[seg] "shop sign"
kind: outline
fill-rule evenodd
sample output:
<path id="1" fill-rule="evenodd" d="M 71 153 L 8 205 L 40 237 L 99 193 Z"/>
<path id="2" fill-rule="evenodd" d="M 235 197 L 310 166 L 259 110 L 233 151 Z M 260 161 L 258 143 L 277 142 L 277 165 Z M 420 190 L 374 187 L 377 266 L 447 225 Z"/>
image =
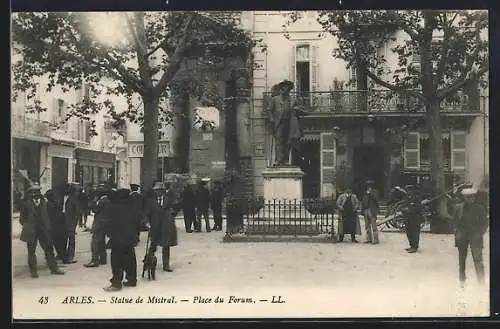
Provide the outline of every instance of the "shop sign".
<path id="1" fill-rule="evenodd" d="M 135 158 L 141 158 L 143 157 L 144 149 L 144 144 L 142 143 L 130 143 L 129 141 L 128 146 L 128 157 Z M 158 145 L 158 157 L 167 157 L 171 156 L 170 147 L 170 143 L 166 142 L 160 142 Z"/>

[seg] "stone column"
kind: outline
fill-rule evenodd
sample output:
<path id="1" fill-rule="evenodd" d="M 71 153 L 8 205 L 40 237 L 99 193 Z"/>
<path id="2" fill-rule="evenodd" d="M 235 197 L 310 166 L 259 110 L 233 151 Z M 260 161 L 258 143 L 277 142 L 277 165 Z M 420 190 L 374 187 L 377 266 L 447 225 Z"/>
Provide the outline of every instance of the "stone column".
<path id="1" fill-rule="evenodd" d="M 251 115 L 250 104 L 251 87 L 249 70 L 246 68 L 233 69 L 233 77 L 236 89 L 236 114 L 237 128 L 239 152 L 241 157 L 252 156 L 252 147 L 253 145 L 250 132 L 251 128 L 250 115 Z"/>

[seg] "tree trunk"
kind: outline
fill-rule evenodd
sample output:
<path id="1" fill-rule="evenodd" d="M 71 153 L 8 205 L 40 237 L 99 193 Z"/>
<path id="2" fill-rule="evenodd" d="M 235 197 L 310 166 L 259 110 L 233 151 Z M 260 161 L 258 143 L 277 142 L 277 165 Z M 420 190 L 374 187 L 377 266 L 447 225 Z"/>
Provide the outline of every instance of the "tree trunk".
<path id="1" fill-rule="evenodd" d="M 436 195 L 441 195 L 444 197 L 438 198 L 437 211 L 438 216 L 432 218 L 431 225 L 431 230 L 434 233 L 439 233 L 438 231 L 446 230 L 444 226 L 449 217 L 447 206 L 447 200 L 444 194 L 446 190 L 443 167 L 443 155 L 442 134 L 442 130 L 440 118 L 440 103 L 435 101 L 427 105 L 427 119 L 430 148 L 431 168 L 431 176 L 433 185 Z"/>
<path id="2" fill-rule="evenodd" d="M 175 108 L 175 124 L 174 128 L 175 142 L 175 150 L 177 169 L 180 173 L 189 173 L 189 160 L 190 144 L 191 122 L 189 103 L 189 97 L 187 93 L 184 93 L 180 95 L 176 95 L 174 106 Z"/>
<path id="3" fill-rule="evenodd" d="M 155 182 L 157 174 L 158 158 L 158 99 L 143 97 L 144 109 L 144 127 L 143 131 L 144 139 L 143 168 L 141 168 L 143 175 L 143 188 L 148 189 L 152 188 L 154 182 Z"/>
<path id="4" fill-rule="evenodd" d="M 360 109 L 367 110 L 368 96 L 368 77 L 366 73 L 367 69 L 366 61 L 361 60 L 357 60 L 356 77 L 357 102 Z"/>

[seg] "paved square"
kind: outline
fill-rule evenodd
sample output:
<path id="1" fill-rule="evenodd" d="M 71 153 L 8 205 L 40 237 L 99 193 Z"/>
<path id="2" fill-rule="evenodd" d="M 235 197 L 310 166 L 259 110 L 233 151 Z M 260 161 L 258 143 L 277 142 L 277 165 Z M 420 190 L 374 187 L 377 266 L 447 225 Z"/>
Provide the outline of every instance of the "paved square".
<path id="1" fill-rule="evenodd" d="M 280 242 L 222 243 L 223 232 L 199 233 L 188 234 L 181 230 L 182 224 L 178 220 L 179 246 L 172 248 L 173 273 L 157 272 L 157 281 L 139 280 L 137 287 L 124 289 L 116 293 L 106 293 L 101 288 L 108 285 L 111 272 L 109 265 L 91 269 L 82 267 L 90 258 L 90 233 L 77 231 L 77 255 L 78 263 L 64 266 L 65 276 L 51 276 L 47 268 L 39 269 L 40 279 L 30 279 L 26 261 L 26 247 L 21 241 L 13 238 L 13 305 L 14 317 L 35 318 L 124 318 L 128 317 L 155 318 L 286 317 L 466 316 L 489 315 L 489 286 L 477 286 L 471 256 L 467 260 L 468 286 L 463 290 L 458 287 L 457 252 L 453 245 L 453 236 L 421 234 L 421 252 L 411 255 L 406 253 L 407 242 L 404 234 L 395 232 L 381 233 L 380 245 L 353 244 L 349 241 L 334 244 L 307 242 Z M 167 300 L 173 296 L 174 301 L 144 305 L 112 303 L 111 298 L 124 297 L 147 299 L 154 296 Z M 95 304 L 85 305 L 71 305 L 61 303 L 68 296 L 91 296 Z M 139 274 L 142 268 L 146 237 L 143 233 L 140 245 L 136 248 Z M 485 250 L 486 269 L 489 273 L 489 245 L 486 241 Z M 49 304 L 39 304 L 41 296 L 49 296 Z M 270 303 L 274 296 L 276 302 L 279 295 L 284 303 Z M 43 255 L 39 249 L 39 264 L 44 264 Z M 215 303 L 216 295 L 224 299 L 224 303 Z"/>

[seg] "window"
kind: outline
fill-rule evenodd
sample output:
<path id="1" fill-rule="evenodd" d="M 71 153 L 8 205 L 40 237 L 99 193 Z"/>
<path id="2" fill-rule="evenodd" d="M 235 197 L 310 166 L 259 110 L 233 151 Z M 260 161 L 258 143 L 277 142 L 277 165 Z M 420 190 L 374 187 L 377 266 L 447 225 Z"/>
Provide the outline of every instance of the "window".
<path id="1" fill-rule="evenodd" d="M 290 80 L 294 82 L 295 86 L 295 91 L 303 98 L 302 101 L 310 99 L 310 92 L 318 91 L 319 71 L 317 61 L 318 49 L 317 45 L 303 44 L 301 45 L 297 45 L 293 47 L 290 68 Z"/>
<path id="2" fill-rule="evenodd" d="M 76 137 L 78 141 L 81 141 L 86 143 L 90 143 L 89 124 L 88 120 L 80 119 L 77 122 L 77 132 L 76 130 L 77 135 Z"/>
<path id="3" fill-rule="evenodd" d="M 412 54 L 411 59 L 412 63 L 420 63 L 420 55 L 418 47 L 414 46 L 412 46 L 411 49 Z"/>
<path id="4" fill-rule="evenodd" d="M 466 133 L 462 131 L 455 131 L 451 133 L 451 162 L 452 170 L 460 169 L 458 170 L 464 170 L 466 166 Z"/>
<path id="5" fill-rule="evenodd" d="M 408 169 L 420 169 L 420 134 L 417 132 L 409 132 L 405 140 L 404 164 L 404 167 Z"/>
<path id="6" fill-rule="evenodd" d="M 410 169 L 422 169 L 426 170 L 430 169 L 431 158 L 430 143 L 427 133 L 410 132 L 405 141 L 405 158 L 404 160 L 405 168 Z M 445 170 L 464 170 L 466 166 L 466 132 L 462 131 L 454 131 L 450 133 L 443 133 L 442 136 L 443 158 L 443 166 Z"/>
<path id="7" fill-rule="evenodd" d="M 430 139 L 428 138 L 428 134 L 424 134 L 420 133 L 420 169 L 430 169 L 431 158 L 430 145 Z M 443 166 L 445 170 L 450 170 L 451 168 L 450 164 L 451 162 L 450 137 L 450 133 L 443 133 L 442 136 L 443 158 Z"/>
<path id="8" fill-rule="evenodd" d="M 309 45 L 301 45 L 296 47 L 296 60 L 297 62 L 301 62 L 306 61 L 307 63 L 310 59 L 310 49 Z"/>
<path id="9" fill-rule="evenodd" d="M 65 115 L 64 110 L 64 100 L 60 99 L 58 99 L 57 102 L 57 116 L 60 118 L 64 116 Z"/>
<path id="10" fill-rule="evenodd" d="M 83 87 L 83 98 L 84 100 L 89 98 L 90 96 L 90 88 L 89 84 L 87 84 L 85 83 Z"/>

